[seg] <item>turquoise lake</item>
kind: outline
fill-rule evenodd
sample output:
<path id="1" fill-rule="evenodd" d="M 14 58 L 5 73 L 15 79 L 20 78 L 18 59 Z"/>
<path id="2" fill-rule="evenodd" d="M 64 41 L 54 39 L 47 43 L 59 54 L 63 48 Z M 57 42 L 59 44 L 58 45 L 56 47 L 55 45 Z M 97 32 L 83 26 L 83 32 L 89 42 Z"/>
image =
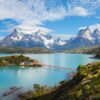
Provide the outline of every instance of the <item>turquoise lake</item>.
<path id="1" fill-rule="evenodd" d="M 93 55 L 77 54 L 70 54 L 60 53 L 58 54 L 25 54 L 25 56 L 31 57 L 31 58 L 39 60 L 42 64 L 50 65 L 60 67 L 59 69 L 45 67 L 41 68 L 31 68 L 33 67 L 28 68 L 18 67 L 16 66 L 12 67 L 1 67 L 0 70 L 0 94 L 1 94 L 12 86 L 24 87 L 23 88 L 23 90 L 27 90 L 32 89 L 33 84 L 38 84 L 50 86 L 54 86 L 58 84 L 59 82 L 63 80 L 67 80 L 69 79 L 69 75 L 71 72 L 75 72 L 78 66 L 78 65 L 83 64 L 88 64 L 86 63 L 97 61 L 97 60 L 89 58 Z M 0 56 L 9 56 L 12 54 L 0 54 Z M 62 67 L 69 68 L 69 70 L 66 69 L 66 70 L 61 69 L 61 66 Z"/>

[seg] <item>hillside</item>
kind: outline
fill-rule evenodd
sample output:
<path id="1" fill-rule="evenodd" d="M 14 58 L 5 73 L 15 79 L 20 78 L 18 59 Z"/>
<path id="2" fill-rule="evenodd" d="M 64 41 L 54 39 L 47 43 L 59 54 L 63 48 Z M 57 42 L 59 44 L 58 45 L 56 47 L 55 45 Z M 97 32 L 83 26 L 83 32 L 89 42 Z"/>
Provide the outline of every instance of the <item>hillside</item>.
<path id="1" fill-rule="evenodd" d="M 47 48 L 28 48 L 14 47 L 8 47 L 0 46 L 0 53 L 53 53 L 54 51 L 46 49 Z"/>
<path id="2" fill-rule="evenodd" d="M 83 52 L 85 52 L 89 54 L 96 54 L 100 53 L 100 46 L 96 46 L 96 47 L 91 48 Z"/>
<path id="3" fill-rule="evenodd" d="M 95 46 L 88 48 L 84 47 L 86 48 L 82 48 L 69 50 L 56 51 L 45 48 L 39 48 L 33 47 L 35 48 L 28 48 L 14 47 L 8 47 L 0 46 L 0 53 L 54 53 L 58 52 L 61 53 L 59 52 L 68 53 L 77 53 L 90 54 L 95 54 L 100 53 L 100 46 Z"/>
<path id="4" fill-rule="evenodd" d="M 87 47 L 75 49 L 69 50 L 65 50 L 61 52 L 68 53 L 77 53 L 90 54 L 96 54 L 100 53 L 100 45 L 96 46 L 89 47 L 85 48 Z"/>
<path id="5" fill-rule="evenodd" d="M 72 79 L 67 82 L 66 81 L 60 82 L 60 86 L 57 87 L 52 89 L 51 91 L 49 90 L 42 87 L 43 88 L 38 87 L 36 91 L 35 89 L 35 92 L 30 91 L 25 94 L 20 96 L 22 99 L 23 100 L 100 100 L 100 62 L 96 62 L 94 63 L 90 63 L 84 66 L 85 65 L 80 65 L 77 70 L 77 72 Z M 47 92 L 49 91 L 49 93 Z M 46 92 L 43 92 L 44 91 Z"/>

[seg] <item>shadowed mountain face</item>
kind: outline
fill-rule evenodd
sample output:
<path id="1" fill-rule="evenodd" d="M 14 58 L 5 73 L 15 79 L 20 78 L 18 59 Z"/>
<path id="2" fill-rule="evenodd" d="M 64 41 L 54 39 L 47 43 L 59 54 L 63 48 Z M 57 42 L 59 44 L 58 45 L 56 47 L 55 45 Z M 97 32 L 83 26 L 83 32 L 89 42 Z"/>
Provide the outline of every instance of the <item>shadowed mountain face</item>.
<path id="1" fill-rule="evenodd" d="M 77 37 L 64 46 L 66 49 L 72 49 L 84 47 L 87 47 L 95 45 L 94 40 L 91 33 L 89 28 L 85 28 L 87 29 L 81 29 L 78 34 Z"/>
<path id="2" fill-rule="evenodd" d="M 35 47 L 45 47 L 43 43 L 42 34 L 38 33 L 40 32 L 36 32 L 33 34 L 34 33 L 30 34 L 26 34 L 22 32 L 20 32 L 15 29 L 14 32 L 13 32 L 2 40 L 1 43 L 2 46 L 11 46 L 24 47 L 28 48 Z"/>
<path id="3" fill-rule="evenodd" d="M 80 37 L 78 37 L 76 38 L 64 47 L 67 49 L 72 49 L 84 47 L 88 47 L 93 46 L 93 44 L 90 40 Z"/>
<path id="4" fill-rule="evenodd" d="M 94 45 L 100 44 L 100 27 L 97 26 L 100 26 L 100 25 L 96 24 L 98 25 L 95 25 L 95 26 L 91 28 L 91 26 L 84 28 L 79 30 L 78 35 L 75 37 L 70 37 L 69 39 L 67 38 L 54 37 L 54 36 L 48 33 L 49 34 L 45 33 L 47 34 L 43 33 L 41 30 L 30 31 L 32 32 L 28 31 L 28 32 L 24 30 L 25 31 L 21 30 L 15 29 L 11 34 L 7 36 L 2 40 L 1 39 L 0 45 L 2 46 L 21 47 L 28 48 L 39 47 L 48 48 L 54 50 L 58 50 L 73 49 L 85 47 L 95 46 Z"/>
<path id="5" fill-rule="evenodd" d="M 93 33 L 93 38 L 94 36 L 95 42 L 96 44 L 100 44 L 100 30 L 96 29 Z"/>
<path id="6" fill-rule="evenodd" d="M 68 42 L 70 43 L 65 44 L 63 47 L 63 49 L 73 49 L 85 47 L 89 47 L 100 44 L 100 28 L 99 28 L 95 26 L 95 29 L 93 26 L 91 29 L 91 25 L 90 27 L 87 27 L 83 29 L 80 29 L 78 33 L 77 37 L 76 37 L 72 40 Z"/>

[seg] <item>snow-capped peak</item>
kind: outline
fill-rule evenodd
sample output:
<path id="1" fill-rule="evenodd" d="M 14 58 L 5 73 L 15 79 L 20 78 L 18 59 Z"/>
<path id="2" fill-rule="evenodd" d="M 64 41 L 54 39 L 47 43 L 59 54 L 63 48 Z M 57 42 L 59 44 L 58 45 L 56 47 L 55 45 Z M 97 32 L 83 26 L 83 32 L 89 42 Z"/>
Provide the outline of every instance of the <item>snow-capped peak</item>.
<path id="1" fill-rule="evenodd" d="M 100 24 L 97 24 L 89 26 L 89 28 L 91 31 L 92 32 L 96 30 L 100 31 Z"/>
<path id="2" fill-rule="evenodd" d="M 78 37 L 82 37 L 89 40 L 93 40 L 90 29 L 89 28 L 88 26 L 86 29 L 81 29 L 79 32 Z"/>
<path id="3" fill-rule="evenodd" d="M 95 24 L 93 25 L 92 25 L 84 27 L 80 27 L 79 30 L 79 31 L 82 30 L 86 29 L 88 27 L 91 33 L 95 30 L 96 30 L 96 29 L 100 31 L 100 24 Z"/>
<path id="4" fill-rule="evenodd" d="M 93 36 L 97 38 L 98 37 L 100 37 L 100 31 L 97 29 L 93 31 Z"/>

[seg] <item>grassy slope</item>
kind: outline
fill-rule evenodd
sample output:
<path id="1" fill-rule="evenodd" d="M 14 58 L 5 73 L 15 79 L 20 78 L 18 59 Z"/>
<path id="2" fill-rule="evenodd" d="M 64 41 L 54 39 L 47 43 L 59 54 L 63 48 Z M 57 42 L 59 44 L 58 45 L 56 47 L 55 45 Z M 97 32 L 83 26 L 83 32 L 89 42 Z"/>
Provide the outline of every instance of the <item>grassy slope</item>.
<path id="1" fill-rule="evenodd" d="M 73 78 L 74 79 L 72 79 L 67 82 L 65 82 L 56 89 L 51 92 L 50 92 L 46 94 L 40 95 L 42 96 L 36 95 L 35 97 L 26 99 L 21 99 L 24 100 L 100 100 L 100 62 L 95 62 L 97 63 L 92 63 L 88 64 L 85 66 L 80 65 L 78 68 L 77 72 Z"/>

